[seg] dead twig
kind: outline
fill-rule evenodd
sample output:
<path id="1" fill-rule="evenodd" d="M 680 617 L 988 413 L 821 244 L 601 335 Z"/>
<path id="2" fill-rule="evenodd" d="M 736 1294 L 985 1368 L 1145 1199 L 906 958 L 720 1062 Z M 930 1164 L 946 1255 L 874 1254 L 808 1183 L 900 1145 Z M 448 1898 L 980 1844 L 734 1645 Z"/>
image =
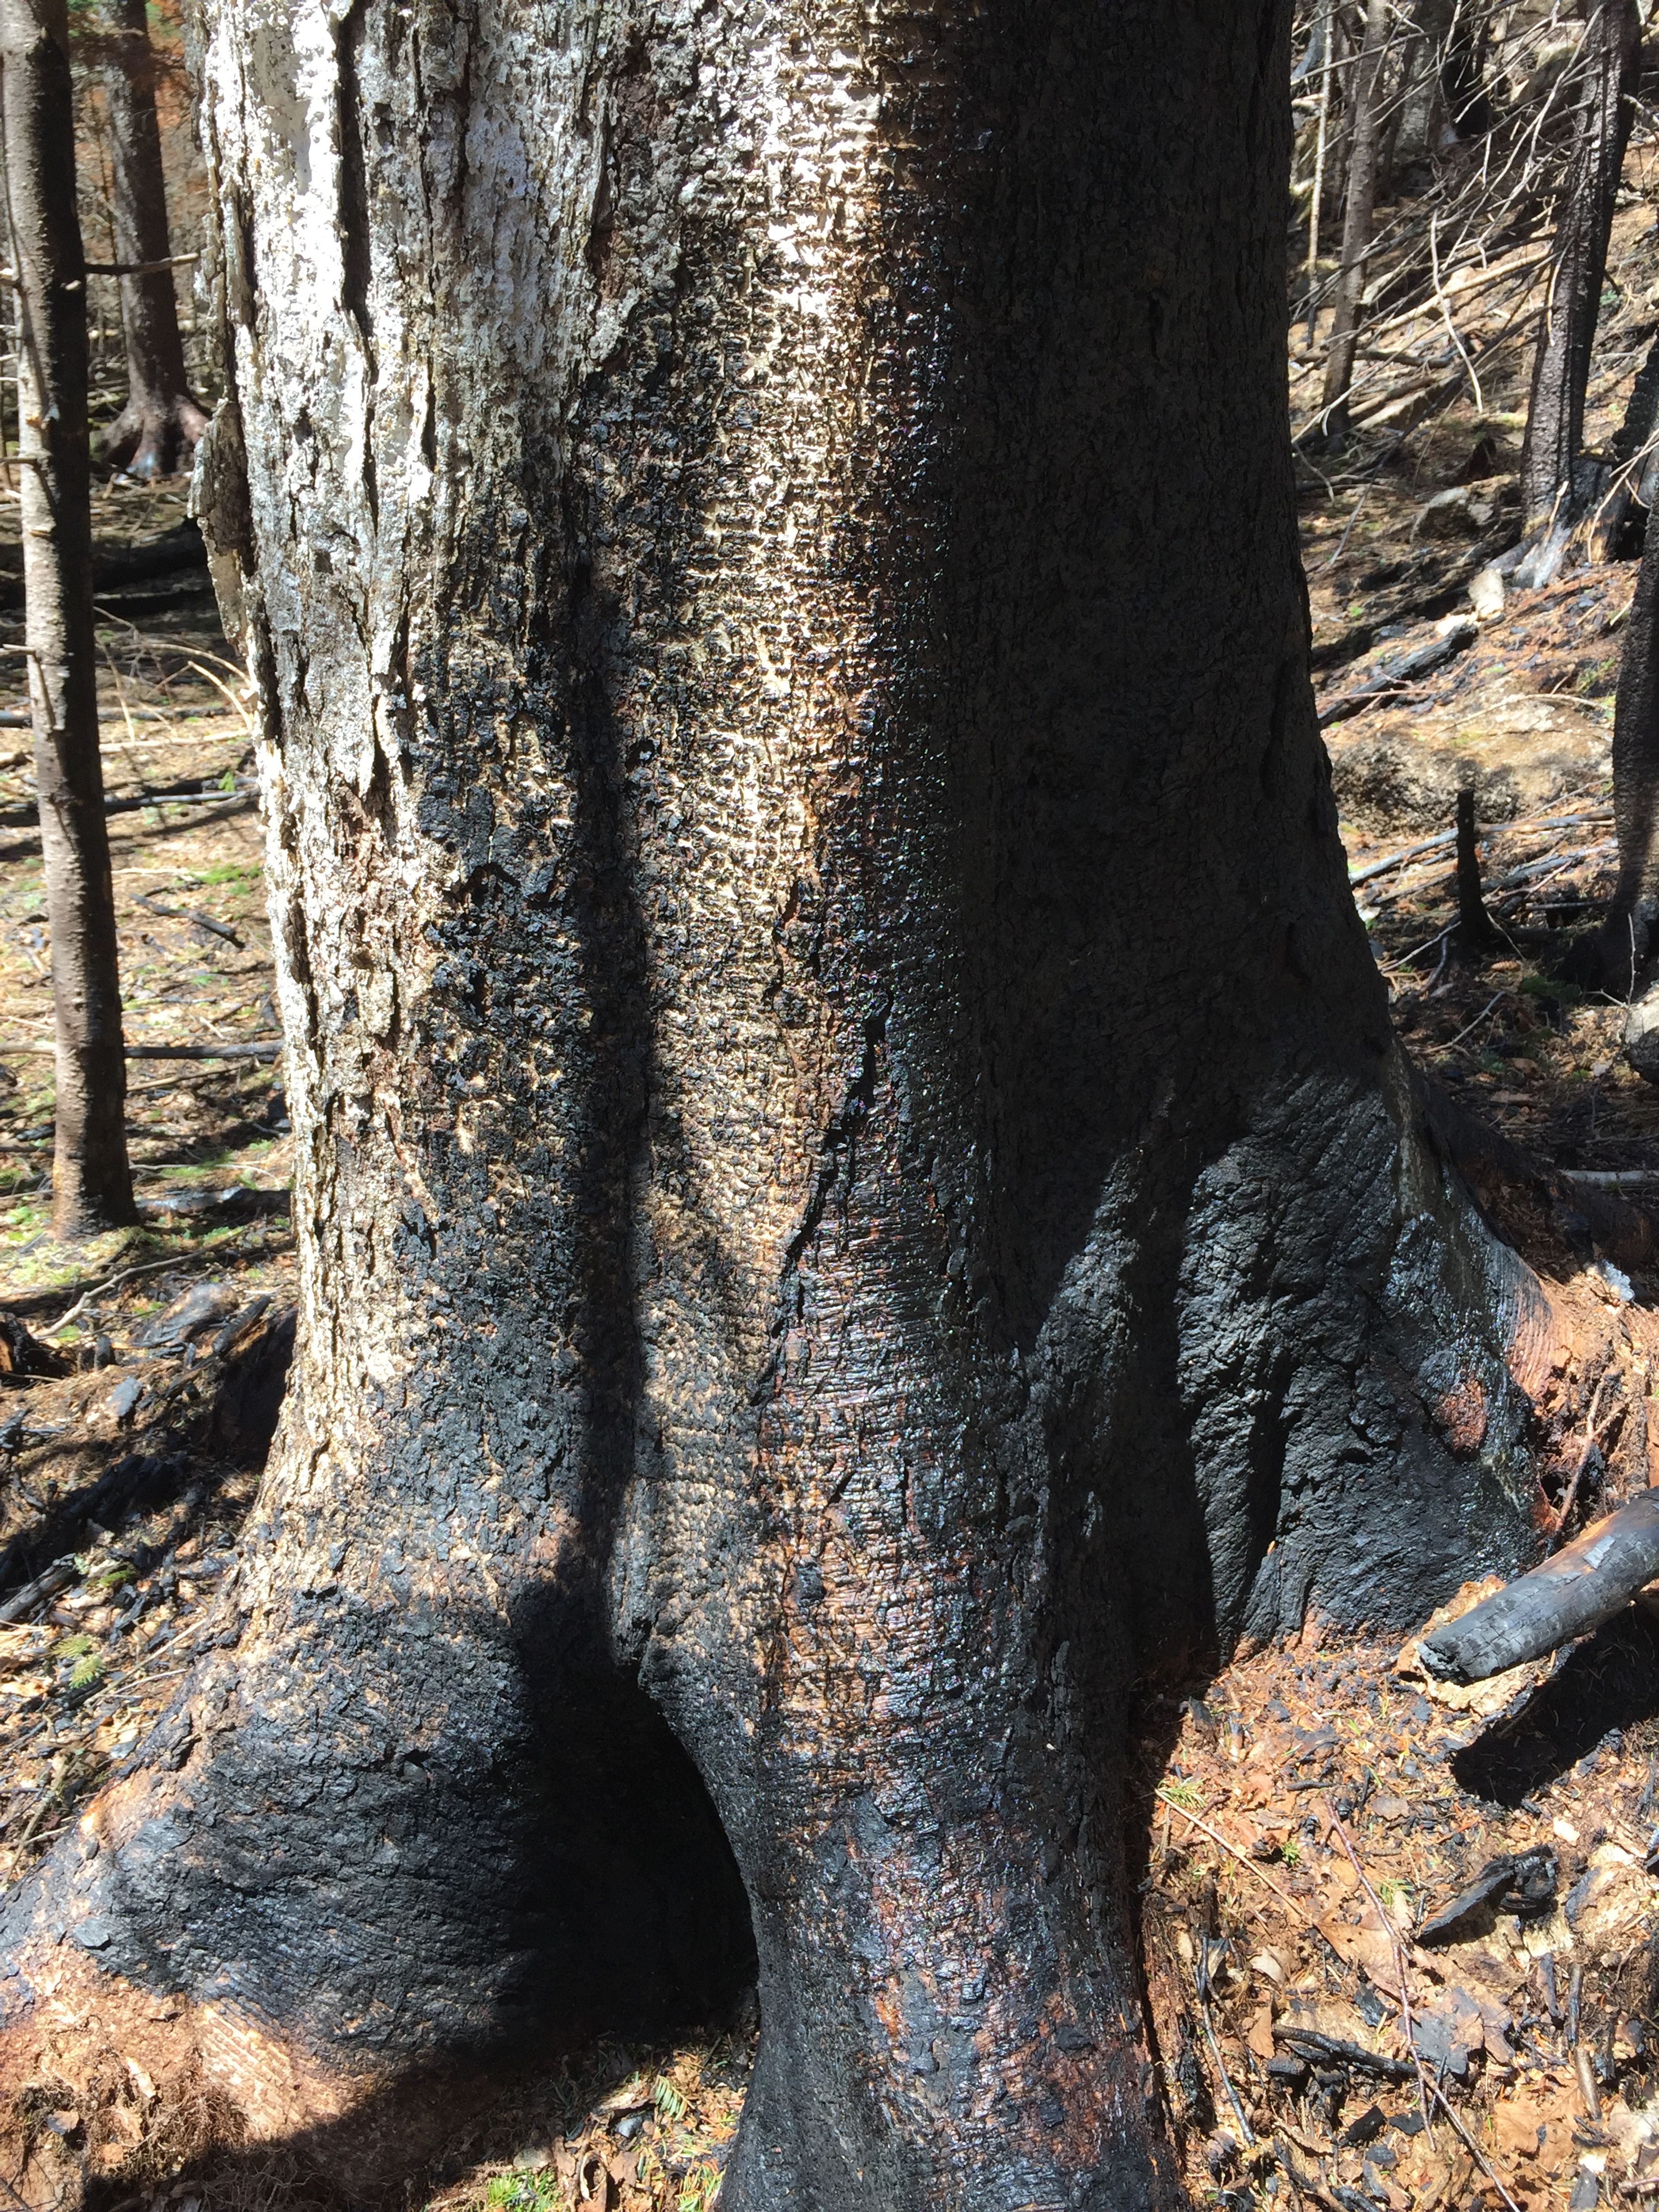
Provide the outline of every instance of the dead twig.
<path id="1" fill-rule="evenodd" d="M 1315 1924 L 1312 1917 L 1298 1904 L 1279 1888 L 1259 1867 L 1206 1822 L 1159 1788 L 1155 1794 L 1159 1800 L 1200 1831 L 1265 1887 L 1286 1910 L 1311 1929 Z"/>

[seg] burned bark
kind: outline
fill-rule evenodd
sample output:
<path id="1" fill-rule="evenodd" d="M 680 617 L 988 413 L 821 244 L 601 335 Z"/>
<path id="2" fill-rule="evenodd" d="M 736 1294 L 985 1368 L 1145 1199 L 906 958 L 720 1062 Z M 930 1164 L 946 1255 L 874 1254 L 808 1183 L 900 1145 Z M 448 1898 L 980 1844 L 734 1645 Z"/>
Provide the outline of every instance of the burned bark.
<path id="1" fill-rule="evenodd" d="M 1585 36 L 1582 67 L 1583 83 L 1571 162 L 1557 232 L 1553 267 L 1534 362 L 1521 465 L 1525 526 L 1540 540 L 1526 568 L 1528 581 L 1541 585 L 1553 574 L 1568 537 L 1601 494 L 1605 474 L 1583 457 L 1583 416 L 1591 352 L 1600 307 L 1613 215 L 1630 128 L 1641 34 L 1634 0 L 1595 0 Z"/>
<path id="2" fill-rule="evenodd" d="M 1544 1656 L 1601 1625 L 1624 1609 L 1636 1593 L 1659 1577 L 1659 1492 L 1650 1489 L 1596 1523 L 1547 1562 L 1419 1643 L 1422 1660 L 1436 1675 L 1462 1683 L 1482 1680 Z"/>
<path id="3" fill-rule="evenodd" d="M 1435 11 L 1446 27 L 1441 46 L 1440 86 L 1448 124 L 1457 139 L 1465 141 L 1488 135 L 1495 126 L 1497 118 L 1486 84 L 1486 61 L 1491 28 L 1486 9 L 1468 0 L 1453 0 Z"/>
<path id="4" fill-rule="evenodd" d="M 104 806 L 96 701 L 93 609 L 84 258 L 76 205 L 73 115 L 66 10 L 62 0 L 3 0 L 0 15 L 7 215 L 15 295 L 20 422 L 20 501 L 26 606 L 25 645 L 48 918 L 56 1030 L 53 1229 L 61 1237 L 136 1221 L 124 1126 L 125 1082 L 113 899 Z"/>
<path id="5" fill-rule="evenodd" d="M 1570 975 L 1626 1000 L 1636 988 L 1650 956 L 1653 907 L 1656 825 L 1659 821 L 1659 532 L 1649 528 L 1626 633 L 1616 696 L 1613 752 L 1614 821 L 1619 860 L 1613 896 L 1600 928 L 1575 945 L 1568 963 Z M 1633 1058 L 1640 1071 L 1659 1078 L 1659 1035 L 1649 1044 L 1651 1024 L 1643 1017 L 1632 1023 Z"/>
<path id="6" fill-rule="evenodd" d="M 188 465 L 207 419 L 189 388 L 177 306 L 155 90 L 155 58 L 148 31 L 146 0 L 100 0 L 94 19 L 111 148 L 111 179 L 116 263 L 129 272 L 118 279 L 130 396 L 101 442 L 103 456 L 112 465 L 142 478 L 168 475 Z"/>
<path id="7" fill-rule="evenodd" d="M 354 2183 L 412 2160 L 508 2052 L 716 2006 L 758 1961 L 762 2047 L 721 2200 L 733 2212 L 1173 2203 L 1125 1936 L 1122 1756 L 1130 1676 L 1304 1618 L 1418 1618 L 1471 1567 L 1522 1557 L 1528 1388 L 1548 1356 L 1542 1293 L 1420 1141 L 1375 964 L 1352 902 L 1312 701 L 1282 380 L 1288 11 L 769 3 L 483 11 L 434 0 L 270 10 L 216 0 L 204 60 L 205 142 L 222 225 L 232 383 L 201 461 L 215 572 L 257 675 L 302 1260 L 295 1382 L 219 1641 L 155 1736 L 8 1918 L 3 2057 L 21 2069 L 66 2007 L 194 2058 L 257 2134 L 305 2130 Z"/>
<path id="8" fill-rule="evenodd" d="M 1371 245 L 1378 166 L 1382 71 L 1389 40 L 1391 15 L 1389 0 L 1368 0 L 1364 39 L 1353 68 L 1351 100 L 1351 133 L 1341 257 L 1323 389 L 1322 421 L 1328 438 L 1339 442 L 1347 434 L 1348 398 L 1359 337 L 1366 267 Z"/>

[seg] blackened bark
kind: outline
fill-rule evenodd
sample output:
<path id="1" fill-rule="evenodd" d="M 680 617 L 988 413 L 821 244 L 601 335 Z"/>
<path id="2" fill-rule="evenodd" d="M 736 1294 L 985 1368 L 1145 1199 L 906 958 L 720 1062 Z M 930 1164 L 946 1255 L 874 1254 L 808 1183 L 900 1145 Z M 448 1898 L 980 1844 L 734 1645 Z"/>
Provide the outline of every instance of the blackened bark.
<path id="1" fill-rule="evenodd" d="M 1659 417 L 1659 338 L 1656 339 L 1634 380 L 1620 430 L 1614 436 L 1609 459 L 1610 483 L 1596 507 L 1585 536 L 1588 557 L 1595 563 L 1618 556 L 1621 548 L 1632 552 L 1645 544 L 1646 512 L 1651 507 L 1659 469 L 1656 469 L 1655 432 Z"/>
<path id="2" fill-rule="evenodd" d="M 1473 787 L 1456 793 L 1456 885 L 1459 915 L 1459 944 L 1468 952 L 1489 951 L 1499 939 L 1485 905 L 1482 893 Z"/>
<path id="3" fill-rule="evenodd" d="M 146 0 L 100 0 L 95 19 L 110 137 L 113 226 L 117 264 L 135 271 L 118 279 L 130 397 L 101 445 L 105 459 L 132 476 L 147 478 L 171 474 L 188 464 L 207 419 L 189 390 L 176 301 L 155 88 L 155 58 L 148 32 Z"/>
<path id="4" fill-rule="evenodd" d="M 56 1100 L 53 1226 L 58 1236 L 76 1236 L 136 1220 L 124 1129 L 125 1079 L 112 891 L 104 807 L 96 704 L 87 412 L 88 359 L 84 262 L 76 206 L 72 94 L 64 0 L 0 0 L 7 214 L 15 289 L 20 409 L 21 505 L 27 667 L 54 994 Z"/>
<path id="5" fill-rule="evenodd" d="M 1656 828 L 1659 824 L 1659 533 L 1650 526 L 1624 642 L 1616 699 L 1613 751 L 1614 817 L 1619 857 L 1618 878 L 1608 915 L 1598 931 L 1576 948 L 1571 972 L 1622 998 L 1629 996 L 1650 953 Z"/>
<path id="6" fill-rule="evenodd" d="M 1555 258 L 1535 357 L 1522 459 L 1522 487 L 1526 528 L 1561 539 L 1602 489 L 1599 472 L 1581 485 L 1583 416 L 1591 352 L 1605 276 L 1607 244 L 1630 127 L 1640 33 L 1634 0 L 1596 0 L 1583 42 L 1583 87 L 1570 170 L 1556 239 Z"/>
<path id="7" fill-rule="evenodd" d="M 1322 420 L 1327 434 L 1334 441 L 1346 438 L 1349 397 L 1360 328 L 1366 267 L 1371 245 L 1378 166 L 1381 86 L 1391 21 L 1390 0 L 1368 0 L 1364 39 L 1352 76 L 1351 135 L 1341 257 L 1322 397 Z"/>
<path id="8" fill-rule="evenodd" d="M 1454 0 L 1440 10 L 1448 21 L 1440 69 L 1441 88 L 1448 121 L 1457 137 L 1465 141 L 1486 135 L 1495 127 L 1496 115 L 1486 88 L 1486 58 L 1490 33 L 1487 9 L 1475 0 Z"/>
<path id="9" fill-rule="evenodd" d="M 1303 1620 L 1409 1618 L 1523 1538 L 1524 1426 L 1544 1302 L 1420 1143 L 1374 962 L 1352 906 L 1312 700 L 1283 384 L 1288 9 L 1128 9 L 1079 0 L 682 0 L 644 19 L 369 0 L 353 10 L 216 0 L 202 70 L 234 379 L 201 460 L 216 569 L 260 684 L 270 875 L 298 1171 L 303 1317 L 292 1395 L 222 1638 L 81 1843 L 11 1907 L 1 1994 L 19 2064 L 69 2006 L 191 2053 L 260 2131 L 325 2125 L 342 2166 L 411 2160 L 505 2050 L 723 1995 L 757 1952 L 762 2052 L 721 2199 L 730 2212 L 1139 2208 L 1174 2199 L 1125 1938 L 1123 1737 L 1131 1674 Z"/>

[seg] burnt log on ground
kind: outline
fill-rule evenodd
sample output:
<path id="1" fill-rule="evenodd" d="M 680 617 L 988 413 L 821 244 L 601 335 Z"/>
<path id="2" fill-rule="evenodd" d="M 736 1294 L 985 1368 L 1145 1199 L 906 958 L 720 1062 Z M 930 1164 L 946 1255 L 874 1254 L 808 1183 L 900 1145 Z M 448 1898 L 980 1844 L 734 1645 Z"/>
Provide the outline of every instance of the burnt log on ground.
<path id="1" fill-rule="evenodd" d="M 1560 1552 L 1463 1615 L 1421 1639 L 1419 1647 L 1425 1664 L 1437 1675 L 1462 1684 L 1482 1680 L 1546 1655 L 1600 1626 L 1625 1608 L 1638 1592 L 1659 1577 L 1659 1489 L 1643 1493 L 1594 1524 Z"/>

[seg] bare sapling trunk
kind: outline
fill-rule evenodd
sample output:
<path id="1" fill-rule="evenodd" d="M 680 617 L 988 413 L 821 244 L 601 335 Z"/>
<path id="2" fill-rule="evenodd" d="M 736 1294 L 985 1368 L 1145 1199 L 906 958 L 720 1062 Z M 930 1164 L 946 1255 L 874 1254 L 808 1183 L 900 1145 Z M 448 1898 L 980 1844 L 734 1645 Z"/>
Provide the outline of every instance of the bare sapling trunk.
<path id="1" fill-rule="evenodd" d="M 125 1078 L 115 923 L 99 741 L 92 598 L 86 279 L 76 205 L 71 78 L 64 0 L 0 0 L 0 40 L 8 227 L 15 290 L 20 417 L 20 499 L 26 611 L 25 638 L 56 1020 L 53 1228 L 59 1237 L 78 1236 L 136 1220 L 124 1125 Z"/>
<path id="2" fill-rule="evenodd" d="M 1533 373 L 1521 469 L 1525 529 L 1538 542 L 1516 578 L 1528 586 L 1542 585 L 1555 573 L 1573 531 L 1601 494 L 1604 471 L 1582 456 L 1586 392 L 1614 207 L 1630 129 L 1641 28 L 1633 0 L 1595 0 L 1582 51 L 1583 91 Z"/>
<path id="3" fill-rule="evenodd" d="M 259 687 L 268 856 L 297 1166 L 301 1328 L 283 1427 L 210 1646 L 157 1729 L 7 1911 L 0 1941 L 0 2081 L 74 2077 L 77 2019 L 160 2079 L 191 2079 L 360 2187 L 408 2167 L 507 2062 L 586 2032 L 695 2017 L 758 1972 L 762 2041 L 722 2212 L 1142 2212 L 1176 2202 L 1127 1937 L 1126 1701 L 1135 1676 L 1304 1621 L 1417 1620 L 1470 1573 L 1526 1556 L 1531 1406 L 1553 1350 L 1546 1295 L 1428 1148 L 1348 882 L 1310 688 L 1284 380 L 1289 9 L 1121 8 L 1073 0 L 668 0 L 647 13 L 427 0 L 212 0 L 204 13 L 204 136 L 218 222 L 229 383 L 199 465 L 215 573 Z"/>
<path id="4" fill-rule="evenodd" d="M 1322 422 L 1327 436 L 1338 443 L 1347 435 L 1349 397 L 1362 320 L 1366 268 L 1372 242 L 1381 128 L 1381 90 L 1390 27 L 1390 0 L 1368 0 L 1363 41 L 1353 66 L 1346 207 L 1340 260 L 1323 389 Z"/>
<path id="5" fill-rule="evenodd" d="M 1659 830 L 1659 532 L 1650 525 L 1622 649 L 1613 743 L 1613 799 L 1619 864 L 1614 894 L 1601 927 L 1574 947 L 1568 970 L 1576 979 L 1628 1000 L 1642 980 L 1651 949 L 1656 884 L 1656 836 Z M 1631 1007 L 1626 1048 L 1632 1065 L 1648 1079 L 1659 1081 L 1659 994 L 1650 992 Z"/>
<path id="6" fill-rule="evenodd" d="M 148 32 L 146 0 L 100 0 L 95 22 L 110 137 L 113 228 L 117 265 L 125 270 L 118 283 L 130 396 L 102 442 L 103 457 L 112 465 L 143 479 L 169 475 L 189 464 L 207 419 L 189 390 L 178 313 L 155 88 L 156 58 Z"/>

